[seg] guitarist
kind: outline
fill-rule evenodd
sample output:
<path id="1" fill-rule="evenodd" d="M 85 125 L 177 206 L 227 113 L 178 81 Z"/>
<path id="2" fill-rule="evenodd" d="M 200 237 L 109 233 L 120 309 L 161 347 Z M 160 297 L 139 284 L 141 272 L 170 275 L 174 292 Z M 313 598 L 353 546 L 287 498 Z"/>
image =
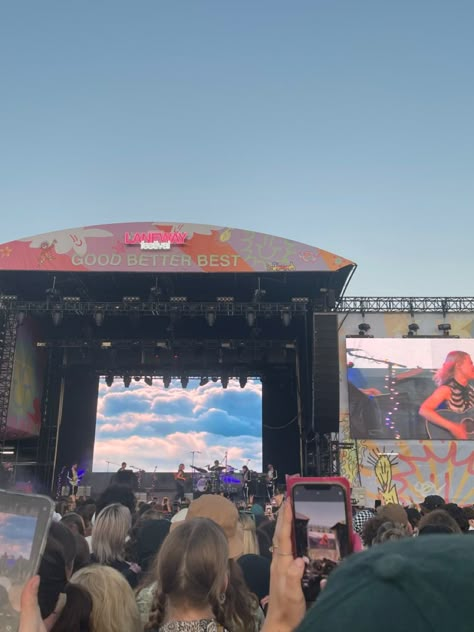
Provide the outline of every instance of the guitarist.
<path id="1" fill-rule="evenodd" d="M 185 465 L 181 463 L 179 465 L 177 473 L 175 475 L 176 491 L 175 500 L 183 501 L 185 498 L 184 483 L 187 479 L 184 471 L 185 469 Z"/>
<path id="2" fill-rule="evenodd" d="M 419 410 L 419 414 L 430 422 L 448 431 L 454 439 L 465 440 L 469 437 L 467 429 L 463 424 L 457 423 L 445 418 L 437 411 L 447 410 L 462 414 L 474 406 L 474 388 L 469 384 L 470 380 L 474 380 L 474 365 L 469 354 L 462 351 L 451 351 L 442 366 L 435 374 L 433 378 L 438 387 L 422 404 Z"/>
<path id="3" fill-rule="evenodd" d="M 78 490 L 78 486 L 80 479 L 78 472 L 78 464 L 73 464 L 69 470 L 67 474 L 67 479 L 69 487 L 69 496 L 76 498 Z"/>

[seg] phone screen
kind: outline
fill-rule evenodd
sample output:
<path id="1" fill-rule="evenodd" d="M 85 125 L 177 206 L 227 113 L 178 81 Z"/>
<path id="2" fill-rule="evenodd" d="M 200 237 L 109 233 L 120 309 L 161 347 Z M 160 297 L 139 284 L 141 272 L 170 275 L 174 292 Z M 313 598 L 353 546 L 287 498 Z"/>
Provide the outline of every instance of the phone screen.
<path id="1" fill-rule="evenodd" d="M 303 558 L 307 564 L 303 578 L 303 588 L 307 601 L 313 601 L 319 592 L 319 586 L 321 579 L 326 577 L 342 558 L 350 552 L 350 545 L 346 513 L 347 509 L 345 488 L 337 484 L 303 483 L 294 485 L 292 491 L 294 518 L 294 531 L 296 550 L 296 555 Z"/>
<path id="2" fill-rule="evenodd" d="M 0 491 L 0 632 L 9 632 L 17 629 L 21 594 L 24 584 L 37 570 L 40 558 L 43 551 L 54 507 L 53 501 L 46 497 Z"/>

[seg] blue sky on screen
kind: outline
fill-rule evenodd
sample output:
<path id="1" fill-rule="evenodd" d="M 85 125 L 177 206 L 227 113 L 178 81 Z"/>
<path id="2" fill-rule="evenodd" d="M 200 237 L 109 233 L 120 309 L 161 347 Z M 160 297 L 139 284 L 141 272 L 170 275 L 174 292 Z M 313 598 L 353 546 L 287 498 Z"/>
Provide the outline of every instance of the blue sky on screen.
<path id="1" fill-rule="evenodd" d="M 36 525 L 36 518 L 31 516 L 21 516 L 0 512 L 0 557 L 7 553 L 8 556 L 17 558 L 21 556 L 26 559 L 29 559 Z"/>
<path id="2" fill-rule="evenodd" d="M 190 379 L 187 389 L 183 389 L 179 380 L 172 380 L 170 388 L 165 389 L 161 380 L 156 379 L 152 386 L 133 380 L 129 388 L 125 388 L 121 379 L 117 378 L 109 388 L 102 377 L 99 386 L 99 393 L 93 471 L 107 471 L 107 461 L 117 464 L 123 462 L 150 471 L 174 471 L 181 461 L 189 468 L 192 461 L 192 451 L 196 451 L 194 464 L 204 466 L 217 459 L 221 462 L 227 452 L 228 464 L 239 469 L 249 461 L 251 469 L 260 470 L 262 458 L 262 390 L 260 380 L 249 380 L 242 390 L 237 380 L 229 380 L 228 388 L 224 390 L 219 382 L 199 387 L 199 380 Z"/>

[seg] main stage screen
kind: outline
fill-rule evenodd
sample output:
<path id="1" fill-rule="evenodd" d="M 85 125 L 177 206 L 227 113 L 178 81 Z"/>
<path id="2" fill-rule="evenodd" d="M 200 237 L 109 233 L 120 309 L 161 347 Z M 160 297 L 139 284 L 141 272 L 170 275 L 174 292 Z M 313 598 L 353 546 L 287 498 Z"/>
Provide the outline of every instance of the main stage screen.
<path id="1" fill-rule="evenodd" d="M 474 372 L 471 361 L 474 356 L 474 340 L 449 338 L 361 338 L 346 338 L 347 370 L 351 437 L 363 439 L 474 439 L 474 390 L 471 385 L 474 381 Z M 441 383 L 446 385 L 443 390 L 437 390 L 433 398 L 429 399 Z M 453 382 L 455 374 L 462 384 Z"/>
<path id="2" fill-rule="evenodd" d="M 182 387 L 180 380 L 172 380 L 168 389 L 164 388 L 162 380 L 157 378 L 151 386 L 132 379 L 130 386 L 126 389 L 121 378 L 116 378 L 110 387 L 106 385 L 105 378 L 101 378 L 99 384 L 96 429 L 93 462 L 93 472 L 116 471 L 121 462 L 126 461 L 128 466 L 150 471 L 175 471 L 179 463 L 185 463 L 187 470 L 193 462 L 194 451 L 194 465 L 203 467 L 218 460 L 238 469 L 247 463 L 250 470 L 262 471 L 262 386 L 260 380 L 249 379 L 243 389 L 237 380 L 230 380 L 225 390 L 219 382 L 209 381 L 205 386 L 199 386 L 199 380 L 190 379 L 186 389 Z"/>

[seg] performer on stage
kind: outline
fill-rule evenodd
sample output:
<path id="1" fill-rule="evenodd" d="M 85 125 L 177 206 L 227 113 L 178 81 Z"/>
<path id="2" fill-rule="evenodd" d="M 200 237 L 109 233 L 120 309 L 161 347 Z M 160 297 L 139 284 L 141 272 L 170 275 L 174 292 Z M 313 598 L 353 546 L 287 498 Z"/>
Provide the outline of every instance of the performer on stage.
<path id="1" fill-rule="evenodd" d="M 248 467 L 245 464 L 242 468 L 242 475 L 243 495 L 246 505 L 247 505 L 251 502 L 250 497 L 250 493 L 251 473 Z"/>
<path id="2" fill-rule="evenodd" d="M 269 500 L 274 496 L 275 488 L 276 483 L 278 476 L 277 470 L 274 468 L 272 464 L 268 464 L 267 468 L 266 477 L 267 493 Z"/>
<path id="3" fill-rule="evenodd" d="M 467 440 L 469 431 L 463 423 L 457 423 L 442 416 L 439 411 L 446 410 L 461 414 L 474 407 L 474 388 L 469 384 L 469 380 L 474 380 L 474 365 L 469 354 L 462 351 L 451 351 L 440 369 L 436 372 L 433 378 L 438 387 L 422 404 L 419 410 L 419 414 L 428 421 L 448 431 L 454 439 Z"/>
<path id="4" fill-rule="evenodd" d="M 73 464 L 69 470 L 67 474 L 67 479 L 69 487 L 69 496 L 76 498 L 78 490 L 79 479 L 78 470 L 77 472 L 78 464 Z"/>
<path id="5" fill-rule="evenodd" d="M 117 473 L 121 472 L 127 469 L 127 464 L 126 462 L 122 462 L 121 466 L 117 471 Z"/>
<path id="6" fill-rule="evenodd" d="M 179 465 L 177 473 L 175 475 L 176 491 L 175 500 L 183 501 L 185 498 L 184 483 L 187 479 L 184 471 L 185 469 L 185 465 L 181 463 Z"/>

